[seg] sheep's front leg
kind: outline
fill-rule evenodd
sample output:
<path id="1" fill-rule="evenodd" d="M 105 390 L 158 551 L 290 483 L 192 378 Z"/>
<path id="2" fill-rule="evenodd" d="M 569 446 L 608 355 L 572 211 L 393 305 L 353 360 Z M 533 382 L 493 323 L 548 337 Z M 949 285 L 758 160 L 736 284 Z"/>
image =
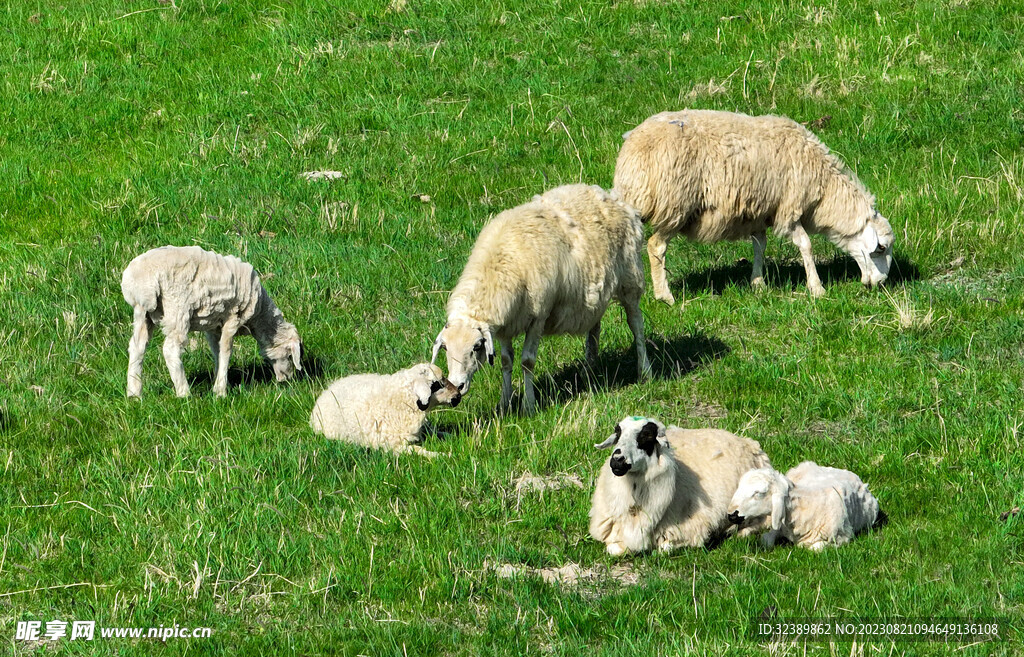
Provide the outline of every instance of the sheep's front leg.
<path id="1" fill-rule="evenodd" d="M 127 375 L 127 384 L 126 393 L 128 397 L 140 397 L 142 385 L 142 366 L 146 347 L 148 343 L 153 325 L 144 309 L 136 307 L 134 311 L 133 334 L 129 344 L 129 361 Z"/>
<path id="2" fill-rule="evenodd" d="M 540 341 L 542 336 L 544 319 L 537 319 L 527 330 L 521 355 L 521 359 L 524 377 L 524 413 L 529 416 L 536 412 L 536 400 L 534 386 L 534 370 Z"/>
<path id="3" fill-rule="evenodd" d="M 774 547 L 777 541 L 779 532 L 775 530 L 771 530 L 761 535 L 761 540 L 762 546 L 767 549 L 770 549 Z"/>
<path id="4" fill-rule="evenodd" d="M 751 239 L 753 247 L 753 254 L 754 258 L 751 279 L 751 287 L 757 289 L 763 289 L 765 285 L 763 274 L 764 257 L 766 246 L 766 232 L 762 230 L 751 235 Z"/>
<path id="5" fill-rule="evenodd" d="M 509 413 L 511 409 L 511 401 L 513 392 L 512 385 L 512 373 L 514 358 L 514 346 L 511 338 L 500 338 L 502 377 L 502 391 L 499 411 L 502 415 Z"/>
<path id="6" fill-rule="evenodd" d="M 626 312 L 628 325 L 633 335 L 638 362 L 638 379 L 643 380 L 648 380 L 652 378 L 652 368 L 646 350 L 646 345 L 644 335 L 644 325 L 643 316 L 639 307 L 639 294 L 632 297 L 624 299 L 623 304 Z"/>
<path id="7" fill-rule="evenodd" d="M 217 365 L 216 376 L 213 388 L 214 395 L 218 397 L 223 397 L 227 395 L 228 372 L 233 343 L 233 339 L 238 329 L 238 322 L 227 322 L 222 326 L 219 342 L 219 354 L 216 360 Z"/>
<path id="8" fill-rule="evenodd" d="M 812 296 L 817 297 L 824 296 L 825 292 L 818 275 L 814 261 L 811 242 L 809 236 L 800 224 L 796 224 L 790 234 L 791 238 L 800 251 L 805 269 L 806 273 L 808 290 Z"/>
<path id="9" fill-rule="evenodd" d="M 190 392 L 181 358 L 182 350 L 186 340 L 187 334 L 186 330 L 164 328 L 166 336 L 163 345 L 163 353 L 177 397 L 187 397 Z"/>
<path id="10" fill-rule="evenodd" d="M 673 306 L 675 300 L 669 288 L 665 266 L 665 259 L 668 243 L 671 237 L 667 237 L 656 231 L 649 240 L 647 246 L 651 269 L 651 274 L 655 298 Z"/>
<path id="11" fill-rule="evenodd" d="M 586 338 L 585 357 L 586 363 L 592 367 L 596 365 L 598 357 L 601 328 L 600 319 L 589 331 Z"/>

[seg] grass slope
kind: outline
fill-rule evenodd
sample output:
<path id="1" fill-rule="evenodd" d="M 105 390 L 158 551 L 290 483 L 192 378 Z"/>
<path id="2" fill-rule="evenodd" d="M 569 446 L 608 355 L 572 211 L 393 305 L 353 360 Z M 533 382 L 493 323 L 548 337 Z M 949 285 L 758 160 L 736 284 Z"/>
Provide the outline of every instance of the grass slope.
<path id="1" fill-rule="evenodd" d="M 999 513 L 1024 502 L 1021 399 L 1024 172 L 1024 12 L 1010 0 L 839 3 L 439 2 L 156 0 L 34 1 L 0 7 L 0 318 L 0 638 L 16 655 L 44 649 L 13 640 L 16 620 L 93 619 L 106 626 L 212 626 L 212 639 L 155 643 L 128 639 L 58 644 L 68 654 L 314 655 L 695 654 L 945 654 L 942 644 L 750 644 L 746 627 L 771 606 L 784 616 L 1005 616 L 1020 629 L 1024 592 L 1022 516 L 999 522 Z M 643 301 L 657 378 L 639 386 L 623 313 L 614 307 L 605 320 L 604 355 L 595 374 L 581 370 L 582 340 L 546 339 L 538 362 L 545 407 L 533 418 L 495 418 L 498 372 L 483 371 L 463 405 L 434 417 L 451 435 L 428 445 L 452 455 L 434 462 L 369 453 L 312 436 L 306 421 L 315 396 L 330 378 L 361 371 L 392 371 L 426 357 L 473 238 L 490 215 L 557 184 L 581 181 L 609 185 L 621 134 L 653 112 L 685 106 L 780 114 L 815 123 L 817 133 L 859 173 L 897 229 L 899 273 L 887 292 L 864 292 L 853 264 L 816 238 L 827 298 L 808 299 L 794 247 L 770 239 L 769 291 L 749 289 L 749 244 L 673 244 L 668 258 L 680 306 Z M 717 549 L 612 560 L 585 535 L 590 482 L 603 456 L 590 448 L 621 416 L 639 412 L 687 426 L 714 425 L 757 438 L 781 469 L 808 458 L 855 469 L 871 484 L 891 519 L 889 526 L 838 551 L 759 550 L 752 541 L 729 541 Z M 136 253 L 169 242 L 239 254 L 264 273 L 268 289 L 303 334 L 314 376 L 281 388 L 263 380 L 252 341 L 240 340 L 228 399 L 210 397 L 210 360 L 202 342 L 185 357 L 196 395 L 174 400 L 157 345 L 150 345 L 141 404 L 122 398 L 130 317 L 119 291 L 120 272 Z M 636 586 L 608 577 L 555 587 L 533 577 L 499 578 L 489 564 L 557 567 L 572 562 L 599 569 L 624 564 Z M 525 471 L 577 474 L 588 488 L 517 494 L 513 479 Z M 298 175 L 317 168 L 341 171 L 345 178 L 311 184 Z M 963 654 L 1016 654 L 1010 642 L 967 648 Z"/>

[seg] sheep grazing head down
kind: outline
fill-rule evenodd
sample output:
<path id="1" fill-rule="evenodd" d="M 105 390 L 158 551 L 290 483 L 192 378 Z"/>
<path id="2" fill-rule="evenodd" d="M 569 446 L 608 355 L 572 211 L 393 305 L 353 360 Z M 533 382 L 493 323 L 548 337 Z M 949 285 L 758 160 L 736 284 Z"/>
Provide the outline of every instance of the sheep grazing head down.
<path id="1" fill-rule="evenodd" d="M 410 387 L 416 398 L 416 404 L 418 409 L 425 412 L 439 405 L 457 406 L 461 400 L 461 394 L 458 389 L 445 378 L 439 367 L 430 363 L 421 363 L 409 369 L 410 377 Z"/>
<path id="2" fill-rule="evenodd" d="M 485 362 L 493 365 L 495 355 L 493 341 L 489 327 L 483 324 L 463 319 L 451 319 L 439 334 L 434 344 L 431 363 L 435 361 L 440 350 L 444 349 L 447 355 L 448 379 L 462 395 L 468 392 L 472 377 Z"/>
<path id="3" fill-rule="evenodd" d="M 893 247 L 895 236 L 889 221 L 872 208 L 863 229 L 859 233 L 838 239 L 839 246 L 848 252 L 858 264 L 862 274 L 861 281 L 866 287 L 874 287 L 881 284 L 887 279 L 892 263 Z"/>
<path id="4" fill-rule="evenodd" d="M 656 461 L 669 446 L 665 439 L 666 427 L 656 420 L 638 416 L 625 418 L 616 425 L 614 433 L 601 443 L 594 445 L 598 449 L 614 448 L 609 460 L 609 465 L 613 474 L 620 477 L 630 473 L 641 476 L 647 471 L 649 463 L 652 459 Z"/>
<path id="5" fill-rule="evenodd" d="M 785 520 L 785 511 L 791 485 L 783 474 L 769 467 L 747 471 L 741 478 L 728 508 L 728 520 L 735 525 L 771 516 L 771 529 L 776 531 L 780 529 Z"/>
<path id="6" fill-rule="evenodd" d="M 287 322 L 282 322 L 273 338 L 273 343 L 261 354 L 272 364 L 277 382 L 283 382 L 291 379 L 296 371 L 301 371 L 301 339 L 295 326 Z"/>

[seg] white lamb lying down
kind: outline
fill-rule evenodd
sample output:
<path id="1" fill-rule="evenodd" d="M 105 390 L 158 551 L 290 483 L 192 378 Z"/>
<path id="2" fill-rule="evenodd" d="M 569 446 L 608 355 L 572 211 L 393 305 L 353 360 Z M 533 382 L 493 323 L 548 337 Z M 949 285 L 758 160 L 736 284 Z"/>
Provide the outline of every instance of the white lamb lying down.
<path id="1" fill-rule="evenodd" d="M 752 520 L 770 517 L 770 530 L 761 538 L 766 547 L 772 547 L 780 536 L 799 546 L 818 551 L 829 545 L 839 546 L 848 543 L 857 533 L 872 527 L 884 519 L 877 500 L 858 476 L 851 471 L 821 466 L 807 460 L 785 474 L 769 468 L 752 470 L 744 474 L 729 507 L 730 522 L 747 525 Z"/>
<path id="2" fill-rule="evenodd" d="M 590 534 L 594 539 L 605 543 L 609 555 L 644 551 L 656 546 L 659 550 L 668 551 L 681 546 L 700 547 L 731 532 L 727 508 L 742 474 L 750 469 L 769 466 L 769 460 L 757 442 L 721 430 L 711 429 L 688 430 L 673 426 L 667 428 L 656 420 L 642 417 L 627 417 L 617 425 L 614 433 L 596 448 L 615 448 L 599 474 L 590 512 Z M 739 534 L 751 533 L 756 528 L 744 526 Z"/>
<path id="3" fill-rule="evenodd" d="M 414 452 L 431 458 L 438 455 L 419 446 L 427 411 L 439 405 L 457 406 L 461 399 L 461 394 L 443 375 L 440 368 L 429 363 L 422 363 L 390 375 L 364 374 L 350 376 L 335 381 L 318 398 L 310 419 L 311 428 L 329 438 L 345 440 L 371 448 L 388 449 L 398 452 Z"/>
<path id="4" fill-rule="evenodd" d="M 127 397 L 140 397 L 142 385 L 141 377 L 143 356 L 154 325 L 160 323 L 164 336 L 163 353 L 177 396 L 188 397 L 189 389 L 181 359 L 181 353 L 189 332 L 205 332 L 213 357 L 216 371 L 213 392 L 218 396 L 227 395 L 228 367 L 235 335 L 252 335 L 257 341 L 261 355 L 272 364 L 278 382 L 288 380 L 300 367 L 301 341 L 295 326 L 287 322 L 264 288 L 252 266 L 233 256 L 224 256 L 195 247 L 166 246 L 148 251 L 132 260 L 123 273 L 121 286 L 124 299 L 134 308 L 134 331 L 129 346 L 129 363 L 127 377 Z"/>

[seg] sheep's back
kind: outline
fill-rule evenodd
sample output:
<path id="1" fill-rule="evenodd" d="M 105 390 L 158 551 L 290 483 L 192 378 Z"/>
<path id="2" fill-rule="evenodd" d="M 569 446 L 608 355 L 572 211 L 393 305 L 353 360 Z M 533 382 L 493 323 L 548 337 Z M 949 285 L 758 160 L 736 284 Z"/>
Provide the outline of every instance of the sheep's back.
<path id="1" fill-rule="evenodd" d="M 703 110 L 687 110 L 654 115 L 628 134 L 617 160 L 614 186 L 656 230 L 664 227 L 680 231 L 692 239 L 705 242 L 740 239 L 770 227 L 780 206 L 811 209 L 820 195 L 822 175 L 834 169 L 829 151 L 813 134 L 789 119 L 773 116 L 753 117 L 741 114 Z"/>
<path id="2" fill-rule="evenodd" d="M 642 228 L 634 212 L 599 188 L 582 185 L 571 185 L 554 189 L 524 204 L 500 213 L 481 231 L 462 276 L 449 301 L 449 312 L 468 306 L 483 315 L 480 319 L 499 329 L 499 334 L 514 335 L 524 332 L 533 317 L 548 317 L 544 333 L 585 333 L 600 319 L 611 299 L 624 287 L 643 290 L 643 271 L 640 256 Z"/>
<path id="3" fill-rule="evenodd" d="M 216 328 L 230 315 L 238 315 L 243 323 L 249 319 L 255 310 L 262 288 L 259 279 L 252 266 L 233 256 L 225 256 L 194 247 L 166 246 L 151 250 L 135 258 L 127 267 L 122 278 L 122 291 L 126 302 L 162 316 L 169 312 L 189 318 L 189 329 L 199 331 Z"/>

